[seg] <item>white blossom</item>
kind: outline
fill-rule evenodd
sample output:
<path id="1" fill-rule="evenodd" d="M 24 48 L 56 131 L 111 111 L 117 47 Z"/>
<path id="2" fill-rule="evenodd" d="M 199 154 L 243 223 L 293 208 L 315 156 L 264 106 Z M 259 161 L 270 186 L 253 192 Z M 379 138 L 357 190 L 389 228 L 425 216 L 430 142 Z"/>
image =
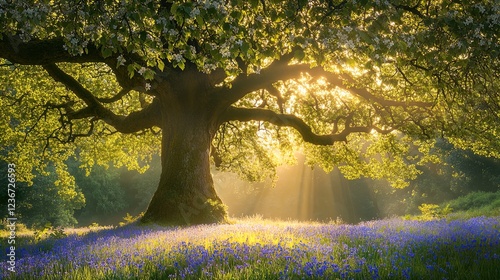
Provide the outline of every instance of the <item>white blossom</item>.
<path id="1" fill-rule="evenodd" d="M 177 36 L 179 34 L 177 30 L 173 29 L 169 29 L 168 32 L 169 35 L 173 36 Z"/>
<path id="2" fill-rule="evenodd" d="M 223 48 L 225 49 L 221 49 L 221 52 L 220 50 L 222 57 L 226 58 L 230 57 L 231 54 L 228 48 Z"/>
<path id="3" fill-rule="evenodd" d="M 452 11 L 448 11 L 447 13 L 448 17 L 455 17 L 458 13 L 458 11 L 454 10 Z"/>
<path id="4" fill-rule="evenodd" d="M 352 27 L 348 26 L 345 26 L 343 27 L 344 31 L 349 32 L 353 31 L 352 30 Z"/>
<path id="5" fill-rule="evenodd" d="M 124 55 L 121 55 L 117 57 L 117 60 L 118 66 L 123 66 L 125 64 L 126 60 L 123 56 Z"/>
<path id="6" fill-rule="evenodd" d="M 167 21 L 165 17 L 160 17 L 154 21 L 156 22 L 155 23 L 159 25 L 165 25 Z"/>
<path id="7" fill-rule="evenodd" d="M 500 22 L 500 14 L 493 14 L 488 16 L 488 20 L 490 21 L 490 25 L 489 26 L 490 28 L 494 26 L 494 25 L 498 25 Z"/>
<path id="8" fill-rule="evenodd" d="M 73 45 L 77 45 L 79 41 L 76 37 L 72 37 L 74 38 L 71 38 L 70 43 Z"/>
<path id="9" fill-rule="evenodd" d="M 478 38 L 478 39 L 483 37 L 481 33 L 481 32 L 480 28 L 476 28 L 474 31 L 474 35 L 472 35 L 476 38 Z"/>
<path id="10" fill-rule="evenodd" d="M 145 67 L 141 67 L 138 71 L 139 74 L 142 75 L 145 73 L 146 69 Z"/>
<path id="11" fill-rule="evenodd" d="M 34 14 L 35 13 L 33 9 L 29 8 L 25 10 L 24 9 L 24 13 L 30 16 L 33 16 Z"/>
<path id="12" fill-rule="evenodd" d="M 413 45 L 414 37 L 413 35 L 408 35 L 410 36 L 404 36 L 403 39 L 406 43 L 408 46 L 412 46 Z"/>
<path id="13" fill-rule="evenodd" d="M 177 62 L 181 62 L 183 59 L 183 58 L 182 54 L 174 54 L 173 56 L 173 60 Z"/>
<path id="14" fill-rule="evenodd" d="M 190 52 L 192 56 L 195 56 L 197 52 L 196 53 L 196 48 L 194 46 L 190 46 Z"/>
<path id="15" fill-rule="evenodd" d="M 205 64 L 204 63 L 202 71 L 207 74 L 216 69 L 218 67 L 214 64 L 209 63 Z"/>
<path id="16" fill-rule="evenodd" d="M 256 74 L 260 74 L 261 68 L 260 66 L 256 66 L 255 65 L 254 70 Z"/>
<path id="17" fill-rule="evenodd" d="M 469 16 L 465 21 L 466 22 L 464 22 L 466 26 L 467 24 L 467 26 L 473 23 L 473 18 Z"/>
<path id="18" fill-rule="evenodd" d="M 352 40 L 348 40 L 346 43 L 346 45 L 349 49 L 353 49 L 355 46 L 354 42 Z"/>
<path id="19" fill-rule="evenodd" d="M 394 41 L 393 43 L 389 38 L 388 40 L 387 38 L 383 40 L 383 42 L 389 49 L 394 45 Z"/>
<path id="20" fill-rule="evenodd" d="M 200 16 L 200 9 L 199 11 L 198 7 L 196 7 L 191 11 L 190 16 L 192 18 L 194 18 L 198 16 L 199 14 Z"/>
<path id="21" fill-rule="evenodd" d="M 146 83 L 145 86 L 145 90 L 148 91 L 152 88 L 151 87 L 150 83 Z"/>
<path id="22" fill-rule="evenodd" d="M 482 4 L 478 3 L 479 4 L 475 4 L 475 7 L 481 12 L 479 13 L 483 13 L 485 12 L 485 8 Z"/>

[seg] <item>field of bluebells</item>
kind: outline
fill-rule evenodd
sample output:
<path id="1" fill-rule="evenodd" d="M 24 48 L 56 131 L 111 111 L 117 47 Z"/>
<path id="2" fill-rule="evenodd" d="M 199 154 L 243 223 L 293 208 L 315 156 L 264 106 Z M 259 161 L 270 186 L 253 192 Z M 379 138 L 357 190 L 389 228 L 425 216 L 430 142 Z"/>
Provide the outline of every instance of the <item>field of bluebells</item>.
<path id="1" fill-rule="evenodd" d="M 117 228 L 92 231 L 81 234 L 72 234 L 60 239 L 46 239 L 36 242 L 29 237 L 19 238 L 17 254 L 16 273 L 9 272 L 4 260 L 1 265 L 0 279 L 500 279 L 500 217 L 494 218 L 479 217 L 466 220 L 407 221 L 396 219 L 367 222 L 356 225 L 341 225 L 312 223 L 272 222 L 260 220 L 242 220 L 232 224 L 195 226 L 182 228 L 130 225 Z M 7 252 L 5 240 L 1 240 L 2 252 Z"/>

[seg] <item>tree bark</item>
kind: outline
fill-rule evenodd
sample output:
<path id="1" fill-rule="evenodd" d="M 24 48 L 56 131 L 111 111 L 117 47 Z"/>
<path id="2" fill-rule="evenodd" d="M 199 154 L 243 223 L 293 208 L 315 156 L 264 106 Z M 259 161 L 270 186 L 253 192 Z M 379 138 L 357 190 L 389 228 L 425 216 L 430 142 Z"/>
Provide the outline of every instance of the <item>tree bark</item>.
<path id="1" fill-rule="evenodd" d="M 161 155 L 162 171 L 159 185 L 142 220 L 144 222 L 150 222 L 167 225 L 182 225 L 215 223 L 226 221 L 227 213 L 224 205 L 215 190 L 210 170 L 210 152 L 211 142 L 215 133 L 217 125 L 213 115 L 207 107 L 206 103 L 191 99 L 188 93 L 181 96 L 171 97 L 162 97 L 162 151 Z"/>

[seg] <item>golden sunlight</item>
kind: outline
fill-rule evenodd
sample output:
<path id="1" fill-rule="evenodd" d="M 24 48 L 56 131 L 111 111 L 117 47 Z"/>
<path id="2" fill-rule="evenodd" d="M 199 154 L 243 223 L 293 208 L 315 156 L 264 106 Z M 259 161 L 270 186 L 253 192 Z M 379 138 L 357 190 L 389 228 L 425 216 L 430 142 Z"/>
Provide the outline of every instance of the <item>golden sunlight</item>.
<path id="1" fill-rule="evenodd" d="M 352 94 L 348 90 L 332 85 L 328 82 L 326 78 L 322 77 L 318 78 L 314 78 L 307 75 L 304 75 L 299 79 L 289 82 L 288 88 L 292 89 L 296 92 L 298 96 L 307 96 L 312 94 L 316 95 L 320 95 L 324 96 L 329 95 L 336 97 L 343 100 L 352 98 Z"/>
<path id="2" fill-rule="evenodd" d="M 232 217 L 241 217 L 258 215 L 266 219 L 305 221 L 321 221 L 326 222 L 340 220 L 347 222 L 356 222 L 360 219 L 371 219 L 378 215 L 378 209 L 371 207 L 372 196 L 371 191 L 364 181 L 350 181 L 344 178 L 337 169 L 329 173 L 325 173 L 320 167 L 312 168 L 305 163 L 304 155 L 298 155 L 298 163 L 293 166 L 283 166 L 278 168 L 278 180 L 275 187 L 270 187 L 270 182 L 250 184 L 238 179 L 235 174 L 221 173 L 214 174 L 215 186 L 222 200 L 227 204 L 229 213 Z M 362 202 L 362 206 L 356 204 Z"/>

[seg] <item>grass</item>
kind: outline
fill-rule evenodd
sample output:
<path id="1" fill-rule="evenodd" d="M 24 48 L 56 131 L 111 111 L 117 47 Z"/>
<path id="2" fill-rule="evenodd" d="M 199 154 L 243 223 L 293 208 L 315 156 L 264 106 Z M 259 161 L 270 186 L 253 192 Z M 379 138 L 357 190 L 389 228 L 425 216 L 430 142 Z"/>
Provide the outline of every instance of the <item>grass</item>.
<path id="1" fill-rule="evenodd" d="M 500 216 L 500 191 L 494 193 L 490 192 L 473 192 L 446 203 L 446 204 L 451 210 L 452 208 L 452 212 L 449 216 L 449 218 L 460 219 L 466 219 L 482 215 L 489 216 Z"/>
<path id="2" fill-rule="evenodd" d="M 23 235 L 16 240 L 16 273 L 7 271 L 7 262 L 1 262 L 0 279 L 500 279 L 500 217 L 477 217 L 465 220 L 451 220 L 413 221 L 394 219 L 369 222 L 353 225 L 269 221 L 257 218 L 238 220 L 233 224 L 196 226 L 180 228 L 168 227 L 129 225 L 117 228 L 107 228 L 73 232 L 67 231 L 67 236 L 57 239 L 52 237 L 36 241 L 32 235 Z M 7 251 L 6 238 L 1 238 L 0 243 L 2 253 Z"/>

